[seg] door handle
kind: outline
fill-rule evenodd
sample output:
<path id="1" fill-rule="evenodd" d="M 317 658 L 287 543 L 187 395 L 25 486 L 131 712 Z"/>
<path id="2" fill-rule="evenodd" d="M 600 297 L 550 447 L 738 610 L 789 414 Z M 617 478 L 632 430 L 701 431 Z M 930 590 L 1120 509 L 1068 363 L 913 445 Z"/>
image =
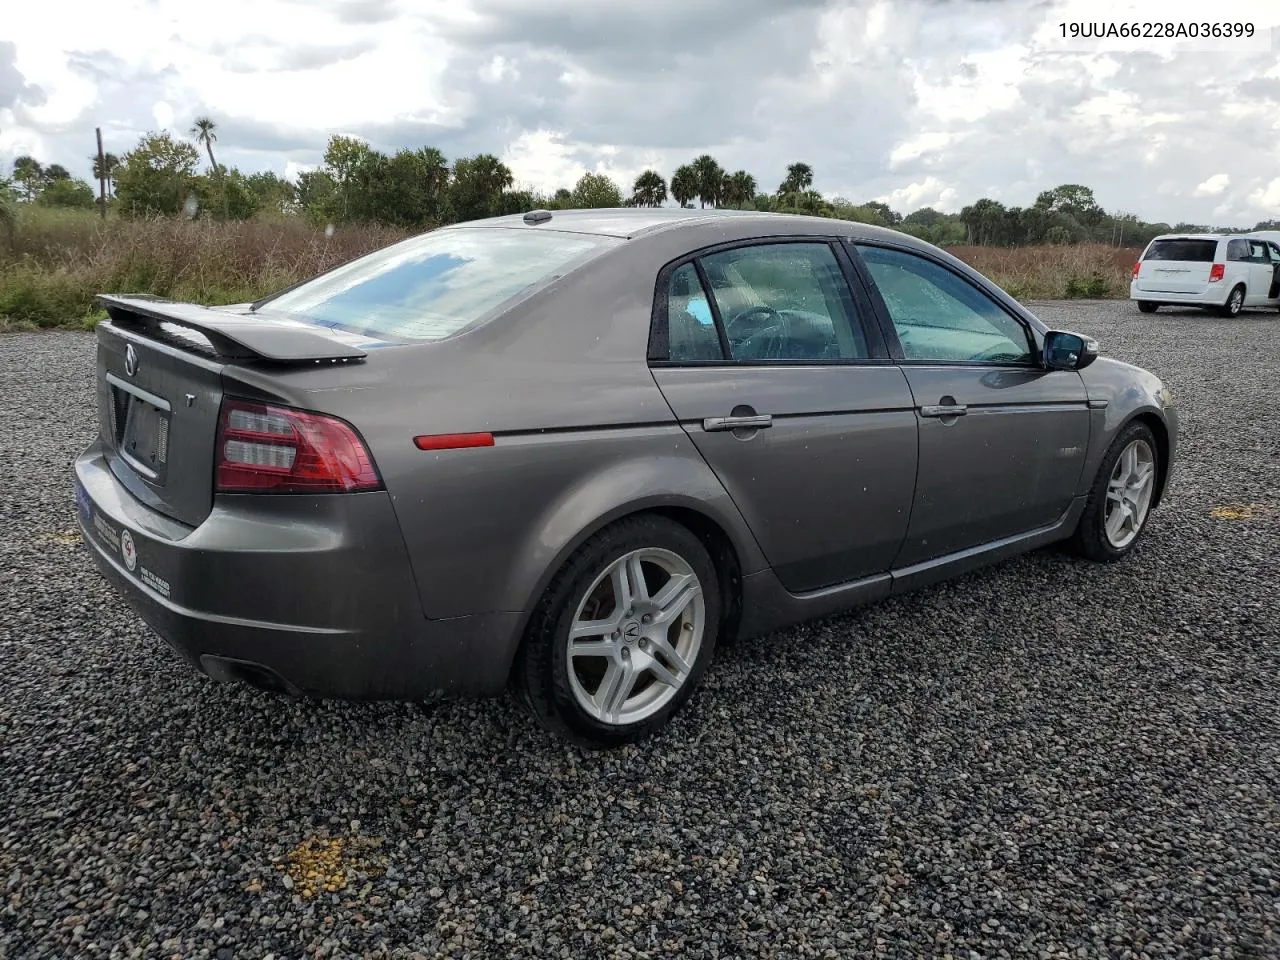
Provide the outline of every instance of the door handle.
<path id="1" fill-rule="evenodd" d="M 763 415 L 733 416 L 707 418 L 703 420 L 703 429 L 708 432 L 728 431 L 742 429 L 754 430 L 772 427 L 772 415 Z"/>
<path id="2" fill-rule="evenodd" d="M 920 408 L 920 415 L 923 417 L 934 418 L 944 418 L 949 417 L 962 416 L 967 413 L 967 406 L 962 404 L 956 404 L 951 404 L 925 405 Z"/>

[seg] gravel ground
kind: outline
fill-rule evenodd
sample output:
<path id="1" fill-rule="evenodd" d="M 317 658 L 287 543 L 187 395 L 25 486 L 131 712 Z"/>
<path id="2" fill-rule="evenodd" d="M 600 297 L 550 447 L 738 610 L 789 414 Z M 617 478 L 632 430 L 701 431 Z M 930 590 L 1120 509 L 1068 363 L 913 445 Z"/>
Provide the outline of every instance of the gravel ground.
<path id="1" fill-rule="evenodd" d="M 506 700 L 433 707 L 297 703 L 204 680 L 174 659 L 99 579 L 76 541 L 68 462 L 92 434 L 91 337 L 73 332 L 0 336 L 0 677 L 0 957 L 190 957 L 631 956 L 1280 957 L 1280 610 L 1273 597 L 1280 565 L 1280 457 L 1273 399 L 1280 394 L 1280 316 L 1254 312 L 1234 321 L 1167 311 L 1141 317 L 1129 303 L 1035 304 L 1046 321 L 1099 336 L 1105 353 L 1155 368 L 1176 392 L 1185 426 L 1174 490 L 1137 552 L 1124 564 L 1102 569 L 1047 550 L 903 599 L 723 650 L 702 691 L 670 729 L 641 747 L 587 756 L 545 737 Z"/>

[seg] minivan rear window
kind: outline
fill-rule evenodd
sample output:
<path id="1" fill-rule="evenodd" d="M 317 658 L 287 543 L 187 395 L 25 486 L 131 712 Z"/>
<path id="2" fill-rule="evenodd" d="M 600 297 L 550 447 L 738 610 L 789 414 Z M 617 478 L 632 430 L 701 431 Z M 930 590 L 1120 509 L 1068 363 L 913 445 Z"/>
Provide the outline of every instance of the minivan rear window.
<path id="1" fill-rule="evenodd" d="M 1154 241 L 1143 260 L 1156 260 L 1190 262 L 1214 262 L 1219 241 L 1208 239 L 1168 239 Z"/>
<path id="2" fill-rule="evenodd" d="M 518 297 L 548 283 L 622 242 L 616 238 L 518 228 L 454 228 L 430 232 L 365 255 L 263 302 L 257 312 L 265 315 L 276 314 L 369 336 L 419 340 L 439 340 L 461 331 Z"/>

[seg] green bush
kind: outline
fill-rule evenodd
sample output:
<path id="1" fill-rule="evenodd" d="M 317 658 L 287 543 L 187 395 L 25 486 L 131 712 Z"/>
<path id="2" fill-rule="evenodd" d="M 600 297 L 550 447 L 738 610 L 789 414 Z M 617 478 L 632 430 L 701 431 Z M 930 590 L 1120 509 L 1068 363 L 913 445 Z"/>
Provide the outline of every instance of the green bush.
<path id="1" fill-rule="evenodd" d="M 75 274 L 65 269 L 46 269 L 30 261 L 20 263 L 0 269 L 0 318 L 44 327 L 79 321 L 89 314 L 95 292 L 87 276 Z"/>
<path id="2" fill-rule="evenodd" d="M 1111 293 L 1111 285 L 1107 277 L 1096 271 L 1086 277 L 1072 276 L 1067 279 L 1065 287 L 1065 295 L 1069 298 L 1086 298 L 1095 299 L 1108 297 Z"/>

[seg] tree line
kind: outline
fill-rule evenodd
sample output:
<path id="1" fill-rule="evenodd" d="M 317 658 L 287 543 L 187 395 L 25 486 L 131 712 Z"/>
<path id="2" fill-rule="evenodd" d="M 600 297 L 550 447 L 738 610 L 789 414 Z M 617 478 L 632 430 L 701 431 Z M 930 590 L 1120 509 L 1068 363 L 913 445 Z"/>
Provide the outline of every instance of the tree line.
<path id="1" fill-rule="evenodd" d="M 1141 246 L 1161 232 L 1214 230 L 1206 225 L 1144 222 L 1134 215 L 1104 210 L 1086 185 L 1066 184 L 1041 192 L 1030 206 L 1016 207 L 985 197 L 952 214 L 925 207 L 902 215 L 879 200 L 858 203 L 839 197 L 828 199 L 814 188 L 814 169 L 806 162 L 792 163 L 775 189 L 766 191 L 748 170 L 727 171 L 708 153 L 674 169 L 669 180 L 650 168 L 635 178 L 628 193 L 606 174 L 587 172 L 574 184 L 549 193 L 516 189 L 513 171 L 497 157 L 487 152 L 450 161 L 434 146 L 383 153 L 358 138 L 331 136 L 318 169 L 305 172 L 292 181 L 268 172 L 246 174 L 216 161 L 217 123 L 203 116 L 195 121 L 188 140 L 165 131 L 148 133 L 127 154 L 91 157 L 98 191 L 57 163 L 44 166 L 28 155 L 14 160 L 11 180 L 0 179 L 0 219 L 15 204 L 92 209 L 104 200 L 116 215 L 126 218 L 187 216 L 232 220 L 264 215 L 303 216 L 318 224 L 377 223 L 412 229 L 540 209 L 684 206 L 742 209 L 840 218 L 897 229 L 938 245 L 1012 246 L 1098 242 L 1121 246 Z M 1265 220 L 1254 227 L 1229 229 L 1276 229 L 1280 224 Z M 209 163 L 201 173 L 201 146 Z"/>

